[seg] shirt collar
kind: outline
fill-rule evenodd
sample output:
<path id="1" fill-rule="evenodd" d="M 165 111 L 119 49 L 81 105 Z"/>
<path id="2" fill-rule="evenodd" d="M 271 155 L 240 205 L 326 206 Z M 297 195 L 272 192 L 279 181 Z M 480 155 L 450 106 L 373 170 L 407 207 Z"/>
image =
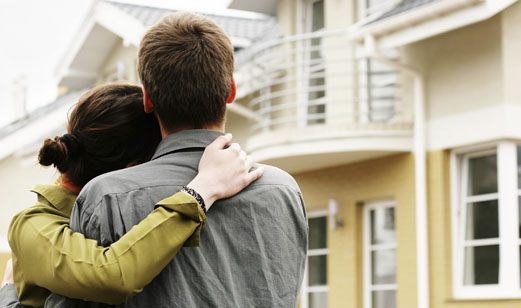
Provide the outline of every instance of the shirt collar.
<path id="1" fill-rule="evenodd" d="M 44 199 L 55 208 L 64 213 L 70 215 L 75 201 L 77 197 L 77 195 L 70 191 L 58 185 L 36 185 L 31 191 L 35 193 L 40 197 Z"/>
<path id="2" fill-rule="evenodd" d="M 217 130 L 195 129 L 191 129 L 189 130 L 183 130 L 167 136 L 161 142 L 157 148 L 155 153 L 152 159 L 162 156 L 169 152 L 189 148 L 204 148 L 212 142 L 218 137 L 225 134 Z"/>

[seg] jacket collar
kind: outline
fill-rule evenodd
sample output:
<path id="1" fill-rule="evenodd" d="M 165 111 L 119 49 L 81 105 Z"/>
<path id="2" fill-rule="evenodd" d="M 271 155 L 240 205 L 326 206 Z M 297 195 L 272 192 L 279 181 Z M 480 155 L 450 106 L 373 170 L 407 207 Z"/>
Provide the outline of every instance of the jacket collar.
<path id="1" fill-rule="evenodd" d="M 37 194 L 39 198 L 43 198 L 45 200 L 51 205 L 60 211 L 70 216 L 74 203 L 77 197 L 77 195 L 70 191 L 58 185 L 36 185 L 31 191 Z"/>

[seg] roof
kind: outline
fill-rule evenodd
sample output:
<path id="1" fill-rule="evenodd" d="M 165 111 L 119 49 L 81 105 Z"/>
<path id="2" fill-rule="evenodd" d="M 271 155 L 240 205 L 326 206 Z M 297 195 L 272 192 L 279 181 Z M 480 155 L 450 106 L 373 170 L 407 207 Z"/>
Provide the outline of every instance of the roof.
<path id="1" fill-rule="evenodd" d="M 414 9 L 424 5 L 440 1 L 442 0 L 402 0 L 401 2 L 377 18 L 371 21 L 370 23 L 374 23 L 403 13 Z"/>
<path id="2" fill-rule="evenodd" d="M 231 37 L 248 39 L 253 41 L 262 36 L 268 31 L 272 31 L 277 26 L 276 18 L 271 16 L 264 16 L 256 18 L 251 18 L 210 14 L 206 14 L 202 14 L 212 19 Z M 147 28 L 159 21 L 162 17 L 170 13 L 176 12 L 176 10 L 129 4 L 109 1 L 111 5 L 115 6 L 124 12 L 141 21 L 144 25 Z"/>

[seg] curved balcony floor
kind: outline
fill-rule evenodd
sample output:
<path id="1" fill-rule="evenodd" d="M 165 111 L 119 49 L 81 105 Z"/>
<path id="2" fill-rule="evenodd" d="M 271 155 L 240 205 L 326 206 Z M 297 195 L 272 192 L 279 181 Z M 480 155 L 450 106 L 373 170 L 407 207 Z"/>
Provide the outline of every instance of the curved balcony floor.
<path id="1" fill-rule="evenodd" d="M 291 173 L 303 172 L 357 162 L 385 156 L 412 151 L 413 139 L 412 124 L 400 123 L 367 123 L 365 124 L 351 124 L 340 126 L 317 125 L 298 128 L 287 128 L 259 133 L 248 138 L 247 151 L 258 162 L 273 165 Z"/>

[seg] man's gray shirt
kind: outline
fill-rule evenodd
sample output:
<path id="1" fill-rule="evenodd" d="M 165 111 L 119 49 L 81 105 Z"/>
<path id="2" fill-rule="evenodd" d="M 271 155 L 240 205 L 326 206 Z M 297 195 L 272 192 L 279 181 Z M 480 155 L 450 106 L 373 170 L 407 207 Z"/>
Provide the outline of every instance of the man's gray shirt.
<path id="1" fill-rule="evenodd" d="M 270 307 L 291 308 L 297 305 L 299 291 L 302 281 L 307 250 L 307 223 L 304 203 L 298 186 L 291 176 L 277 168 L 265 166 L 264 176 L 233 197 L 216 202 L 207 215 L 207 223 L 202 230 L 200 247 L 184 247 L 169 264 L 144 290 L 120 307 L 217 307 L 221 308 Z M 175 193 L 195 177 L 200 158 L 205 147 L 222 133 L 209 130 L 187 130 L 170 135 L 162 141 L 150 162 L 103 175 L 93 180 L 85 186 L 78 198 L 71 217 L 71 228 L 97 240 L 104 247 L 116 241 L 150 213 L 157 202 Z M 53 294 L 46 303 L 46 307 L 91 307 L 99 305 L 82 303 Z"/>

